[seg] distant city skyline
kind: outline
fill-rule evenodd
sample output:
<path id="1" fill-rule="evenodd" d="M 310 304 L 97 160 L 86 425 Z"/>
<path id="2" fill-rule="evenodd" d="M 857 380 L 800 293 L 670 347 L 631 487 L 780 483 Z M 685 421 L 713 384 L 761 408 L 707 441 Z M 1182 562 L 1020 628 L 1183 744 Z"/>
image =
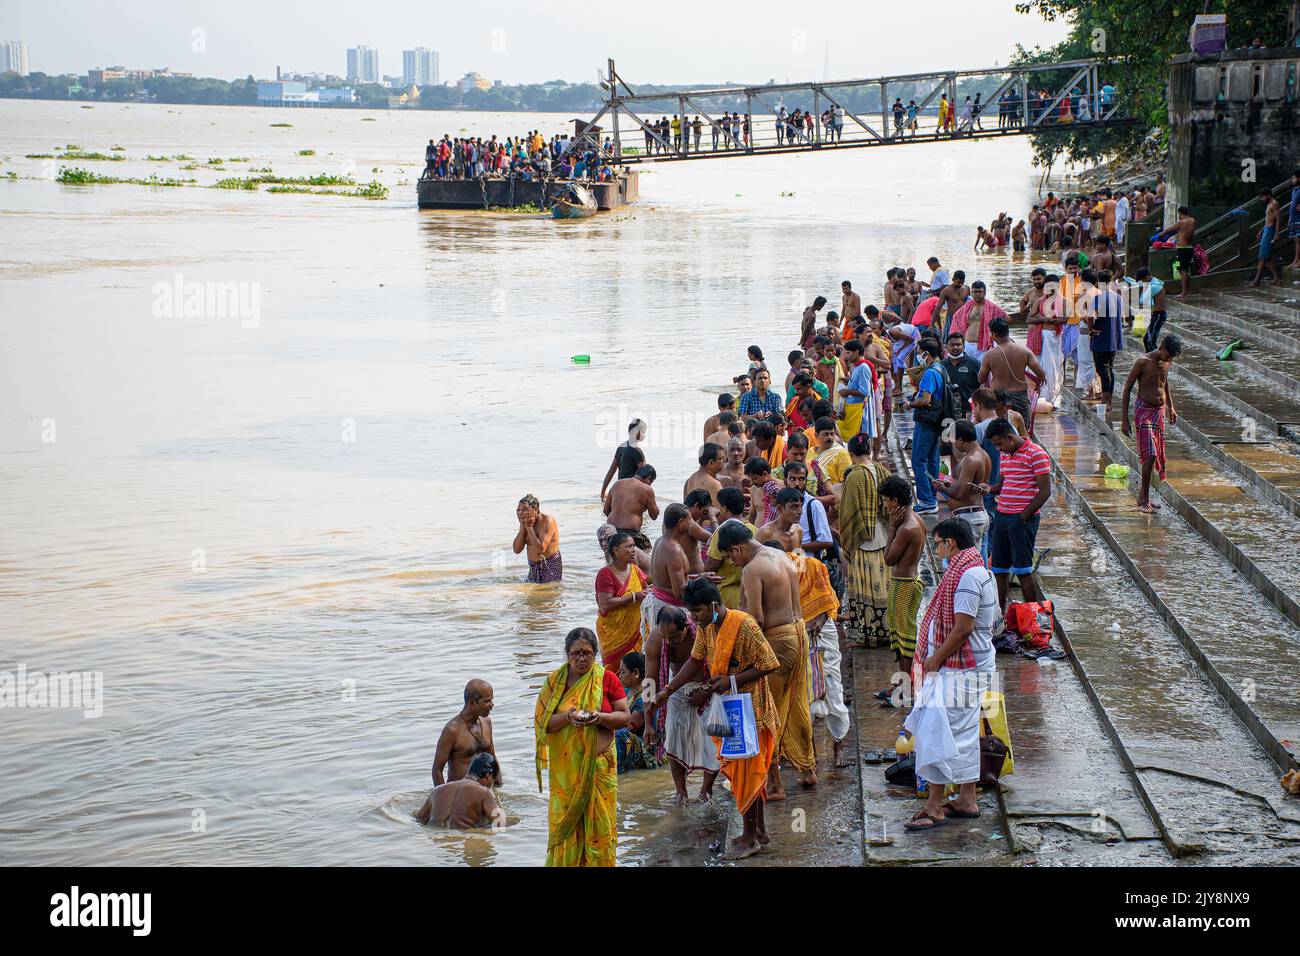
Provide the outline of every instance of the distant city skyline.
<path id="1" fill-rule="evenodd" d="M 826 0 L 798 10 L 771 0 L 756 0 L 741 18 L 729 10 L 682 0 L 664 0 L 652 15 L 630 7 L 612 7 L 597 18 L 574 18 L 570 6 L 550 0 L 503 0 L 489 9 L 467 10 L 452 4 L 435 12 L 425 2 L 391 0 L 381 21 L 366 24 L 361 37 L 349 7 L 336 0 L 319 0 L 310 8 L 237 0 L 215 3 L 198 0 L 130 0 L 109 6 L 92 0 L 67 0 L 57 5 L 7 3 L 0 12 L 0 35 L 27 44 L 29 71 L 84 74 L 91 68 L 121 64 L 133 69 L 161 69 L 223 79 L 273 79 L 278 66 L 286 73 L 340 73 L 345 52 L 365 42 L 397 75 L 399 55 L 419 47 L 438 52 L 440 80 L 473 72 L 509 83 L 594 82 L 608 55 L 617 59 L 620 73 L 632 83 L 754 83 L 865 77 L 946 69 L 981 68 L 1009 61 L 1017 41 L 1027 47 L 1052 45 L 1068 34 L 1068 23 L 1015 13 L 1013 0 L 931 0 L 915 24 L 897 23 L 888 10 L 847 0 Z M 917 36 L 924 30 L 932 37 L 923 44 L 897 42 L 900 35 Z M 564 36 L 564 56 L 546 37 Z M 834 66 L 834 76 L 824 76 L 827 61 Z"/>

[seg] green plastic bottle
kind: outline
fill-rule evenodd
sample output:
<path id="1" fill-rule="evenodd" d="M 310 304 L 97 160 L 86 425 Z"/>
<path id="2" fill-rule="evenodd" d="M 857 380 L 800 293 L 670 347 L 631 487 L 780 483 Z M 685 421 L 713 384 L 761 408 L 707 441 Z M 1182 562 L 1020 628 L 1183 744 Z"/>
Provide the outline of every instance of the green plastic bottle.
<path id="1" fill-rule="evenodd" d="M 571 361 L 575 364 L 590 364 L 591 359 L 590 355 L 584 354 L 571 356 Z"/>

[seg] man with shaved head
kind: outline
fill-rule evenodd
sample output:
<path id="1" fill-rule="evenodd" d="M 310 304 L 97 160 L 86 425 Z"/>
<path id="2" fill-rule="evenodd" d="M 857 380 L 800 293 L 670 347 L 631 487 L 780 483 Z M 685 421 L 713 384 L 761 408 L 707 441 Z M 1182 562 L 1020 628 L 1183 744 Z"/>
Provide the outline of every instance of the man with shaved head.
<path id="1" fill-rule="evenodd" d="M 499 786 L 502 781 L 499 762 L 496 758 L 489 715 L 494 707 L 493 688 L 485 680 L 473 679 L 466 684 L 464 691 L 464 705 L 460 713 L 445 725 L 438 740 L 432 771 L 433 783 L 437 786 L 466 777 L 471 761 L 481 753 L 492 754 L 495 784 Z"/>

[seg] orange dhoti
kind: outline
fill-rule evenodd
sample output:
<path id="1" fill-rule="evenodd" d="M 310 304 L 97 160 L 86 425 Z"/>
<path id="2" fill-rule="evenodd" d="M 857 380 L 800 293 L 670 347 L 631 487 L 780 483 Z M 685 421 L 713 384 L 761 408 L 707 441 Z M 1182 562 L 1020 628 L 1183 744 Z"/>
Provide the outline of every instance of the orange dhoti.
<path id="1" fill-rule="evenodd" d="M 826 565 L 816 558 L 791 553 L 790 558 L 794 560 L 799 569 L 800 603 L 804 621 L 812 621 L 825 612 L 832 621 L 837 618 L 840 602 L 831 583 Z"/>
<path id="2" fill-rule="evenodd" d="M 728 610 L 720 624 L 699 628 L 691 657 L 710 663 L 710 673 L 716 676 L 738 673 L 751 667 L 770 672 L 780 665 L 757 623 L 749 614 L 736 610 Z M 727 779 L 738 809 L 742 815 L 750 810 L 755 800 L 763 797 L 768 773 L 776 751 L 779 728 L 774 700 L 769 688 L 769 676 L 737 689 L 750 695 L 759 737 L 759 755 L 743 759 L 721 758 L 722 740 L 714 738 L 721 760 L 721 770 Z"/>

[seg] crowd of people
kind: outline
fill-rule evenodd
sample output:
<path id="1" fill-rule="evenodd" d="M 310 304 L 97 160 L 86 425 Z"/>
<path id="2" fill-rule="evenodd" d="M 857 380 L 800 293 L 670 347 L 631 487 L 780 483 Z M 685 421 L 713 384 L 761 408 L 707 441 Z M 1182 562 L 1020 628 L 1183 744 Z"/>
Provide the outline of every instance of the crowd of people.
<path id="1" fill-rule="evenodd" d="M 702 152 L 707 128 L 710 151 L 749 150 L 754 143 L 750 130 L 755 121 L 751 115 L 725 111 L 714 121 L 699 116 L 664 115 L 643 125 L 645 155 Z M 780 105 L 772 119 L 776 146 L 783 147 L 842 143 L 846 113 L 844 107 L 835 102 L 817 114 L 801 106 Z M 1058 101 L 1045 90 L 1030 91 L 1028 102 L 1030 122 L 1057 124 L 1087 122 L 1107 113 L 1114 106 L 1115 90 L 1109 84 L 1091 95 L 1078 88 Z M 984 130 L 982 115 L 988 104 L 981 93 L 966 96 L 960 106 L 944 92 L 939 98 L 936 133 L 958 135 Z M 888 110 L 893 122 L 893 139 L 919 134 L 921 108 L 914 98 L 905 103 L 897 96 Z M 999 130 L 1024 126 L 1026 100 L 1013 90 L 1004 91 L 997 99 Z"/>
<path id="2" fill-rule="evenodd" d="M 425 165 L 421 178 L 460 180 L 514 177 L 524 180 L 563 179 L 608 182 L 616 177 L 608 161 L 613 146 L 608 137 L 598 150 L 591 139 L 576 140 L 564 134 L 555 134 L 548 140 L 536 129 L 524 136 L 499 139 L 495 134 L 485 141 L 482 137 L 454 138 L 447 134 L 440 140 L 430 140 L 426 148 Z"/>
<path id="3" fill-rule="evenodd" d="M 814 723 L 824 721 L 834 766 L 843 767 L 850 720 L 842 664 L 850 647 L 886 648 L 897 673 L 877 697 L 911 710 L 906 723 L 928 798 L 904 828 L 919 832 L 978 816 L 980 705 L 992 682 L 1014 577 L 1025 603 L 1043 600 L 1036 578 L 1039 513 L 1051 497 L 1050 460 L 1033 435 L 1037 415 L 1051 412 L 1072 359 L 1078 392 L 1109 405 L 1115 384 L 1111 367 L 1135 308 L 1163 306 L 1163 288 L 1143 270 L 1129 286 L 1119 262 L 1091 260 L 1083 270 L 1072 252 L 1059 273 L 1037 268 L 1013 312 L 991 301 L 985 284 L 930 258 L 928 283 L 911 268 L 892 268 L 872 305 L 845 279 L 836 312 L 818 295 L 804 310 L 781 382 L 757 344 L 701 429 L 698 468 L 684 480 L 680 500 L 661 506 L 655 467 L 646 461 L 647 424 L 634 419 L 599 488 L 606 520 L 595 535 L 604 562 L 593 583 L 596 620 L 567 632 L 563 664 L 548 675 L 535 704 L 537 786 L 549 789 L 548 865 L 613 865 L 616 860 L 618 775 L 668 766 L 678 804 L 713 799 L 719 773 L 726 779 L 744 824 L 723 855 L 732 861 L 754 855 L 770 842 L 764 807 L 786 797 L 783 767 L 805 788 L 819 785 Z M 478 825 L 502 815 L 490 792 L 500 781 L 489 717 L 493 690 L 481 680 L 469 682 L 462 712 L 441 731 L 433 771 L 435 788 L 417 817 L 446 825 Z M 1122 393 L 1122 429 L 1135 429 L 1144 474 L 1138 507 L 1149 511 L 1152 472 L 1162 475 L 1164 415 L 1176 418 L 1167 378 L 1180 343 L 1149 325 L 1145 353 L 1135 364 Z M 519 501 L 514 550 L 527 553 L 531 583 L 557 582 L 563 577 L 558 524 L 531 495 Z M 743 755 L 728 754 L 708 715 L 716 696 L 748 694 L 754 738 Z M 901 415 L 909 418 L 911 477 L 889 456 L 886 436 Z M 927 538 L 946 571 L 927 603 L 920 573 Z M 938 739 L 954 741 L 956 756 L 935 757 Z M 1026 323 L 1025 344 L 1011 338 L 1011 321 Z M 647 522 L 663 517 L 657 540 L 647 535 Z"/>

